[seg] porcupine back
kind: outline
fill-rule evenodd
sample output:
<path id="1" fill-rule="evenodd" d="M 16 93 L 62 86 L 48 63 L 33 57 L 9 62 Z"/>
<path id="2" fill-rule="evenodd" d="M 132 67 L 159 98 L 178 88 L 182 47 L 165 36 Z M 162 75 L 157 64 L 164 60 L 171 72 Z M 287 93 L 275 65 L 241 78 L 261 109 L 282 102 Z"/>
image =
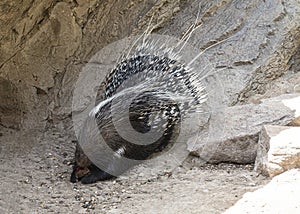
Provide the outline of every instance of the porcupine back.
<path id="1" fill-rule="evenodd" d="M 124 148 L 124 156 L 131 159 L 141 160 L 145 159 L 154 153 L 162 150 L 167 146 L 175 141 L 180 129 L 179 125 L 182 117 L 191 112 L 196 110 L 206 97 L 202 87 L 196 79 L 193 82 L 191 69 L 187 67 L 177 59 L 174 53 L 165 52 L 165 55 L 152 54 L 153 44 L 147 43 L 142 46 L 138 47 L 136 52 L 130 58 L 125 58 L 107 75 L 106 79 L 103 83 L 97 101 L 99 103 L 101 99 L 107 100 L 118 94 L 137 94 L 130 104 L 129 113 L 129 119 L 132 127 L 138 132 L 145 133 L 156 128 L 158 133 L 162 133 L 162 136 L 156 142 L 149 145 L 137 145 L 122 139 L 114 128 L 110 116 L 107 118 L 103 115 L 107 115 L 111 106 L 111 101 L 106 105 L 110 106 L 104 111 L 105 108 L 96 113 L 97 123 L 103 137 L 106 132 L 116 131 L 113 138 L 110 134 L 105 140 L 111 148 L 115 151 L 122 147 Z M 119 114 L 120 118 L 123 118 L 122 114 L 126 112 L 126 107 L 123 111 L 122 106 L 122 101 L 120 105 L 116 104 L 114 106 Z M 103 128 L 104 124 L 110 124 L 109 128 Z M 124 85 L 124 82 L 129 83 Z"/>

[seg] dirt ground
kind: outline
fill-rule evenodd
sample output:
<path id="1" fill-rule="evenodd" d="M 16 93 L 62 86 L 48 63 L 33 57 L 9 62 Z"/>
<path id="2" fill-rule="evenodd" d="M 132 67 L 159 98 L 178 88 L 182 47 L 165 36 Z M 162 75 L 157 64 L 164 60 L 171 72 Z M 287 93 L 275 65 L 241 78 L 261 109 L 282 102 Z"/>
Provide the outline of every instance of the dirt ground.
<path id="1" fill-rule="evenodd" d="M 134 170 L 114 180 L 84 186 L 80 183 L 72 184 L 69 180 L 73 158 L 74 146 L 71 142 L 71 138 L 60 132 L 52 130 L 45 133 L 33 132 L 29 133 L 19 132 L 0 128 L 0 186 L 1 190 L 0 197 L 0 213 L 132 213 L 221 213 L 235 203 L 246 192 L 253 191 L 267 183 L 268 179 L 254 173 L 252 165 L 244 165 L 222 164 L 216 165 L 202 164 L 195 158 L 188 158 L 184 164 L 170 173 L 163 173 L 154 177 L 146 177 L 143 172 L 136 174 Z"/>

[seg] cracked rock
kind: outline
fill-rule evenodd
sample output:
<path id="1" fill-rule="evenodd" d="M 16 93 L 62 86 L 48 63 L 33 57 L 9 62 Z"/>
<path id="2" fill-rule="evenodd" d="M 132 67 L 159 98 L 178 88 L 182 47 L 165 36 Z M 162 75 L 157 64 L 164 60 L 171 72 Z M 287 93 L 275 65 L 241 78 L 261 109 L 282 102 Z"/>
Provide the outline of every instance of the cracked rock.
<path id="1" fill-rule="evenodd" d="M 188 143 L 188 150 L 193 154 L 211 163 L 230 162 L 243 164 L 255 162 L 259 134 L 263 126 L 268 124 L 277 125 L 287 125 L 297 118 L 299 111 L 295 109 L 300 98 L 298 94 L 293 94 L 289 95 L 285 95 L 269 99 L 262 100 L 260 104 L 252 104 L 230 107 L 211 116 L 210 125 L 200 132 L 197 137 Z"/>
<path id="2" fill-rule="evenodd" d="M 272 177 L 290 169 L 300 166 L 300 127 L 288 127 L 267 125 L 263 127 L 260 136 L 259 143 L 255 165 L 255 170 L 264 175 Z"/>

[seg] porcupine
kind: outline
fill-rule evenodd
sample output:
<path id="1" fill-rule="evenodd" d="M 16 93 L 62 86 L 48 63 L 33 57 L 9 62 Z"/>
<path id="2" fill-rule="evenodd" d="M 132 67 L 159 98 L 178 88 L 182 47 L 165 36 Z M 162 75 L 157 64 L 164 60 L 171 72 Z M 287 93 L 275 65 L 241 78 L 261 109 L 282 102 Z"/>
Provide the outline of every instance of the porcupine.
<path id="1" fill-rule="evenodd" d="M 197 110 L 205 100 L 206 95 L 202 86 L 193 69 L 180 60 L 180 58 L 174 49 L 163 47 L 144 39 L 143 43 L 138 45 L 135 49 L 131 50 L 133 54 L 128 54 L 122 57 L 120 61 L 108 75 L 98 91 L 95 107 L 91 111 L 80 133 L 81 140 L 86 141 L 95 134 L 95 130 L 89 130 L 92 123 L 96 124 L 97 131 L 99 131 L 105 143 L 113 152 L 112 156 L 105 155 L 104 162 L 100 167 L 92 162 L 86 154 L 86 150 L 81 148 L 81 144 L 77 143 L 75 155 L 75 162 L 71 176 L 71 181 L 75 183 L 77 179 L 84 183 L 92 183 L 101 180 L 109 179 L 121 174 L 136 164 L 125 164 L 118 160 L 122 157 L 133 160 L 141 161 L 149 158 L 155 154 L 166 149 L 175 142 L 180 130 L 181 118 L 189 113 Z M 129 117 L 130 124 L 135 131 L 141 133 L 146 133 L 150 131 L 160 137 L 152 143 L 136 144 L 129 141 L 120 136 L 116 127 L 116 121 L 123 125 L 123 118 Z M 127 109 L 122 108 L 127 100 L 122 98 L 124 95 L 129 97 L 133 94 L 134 99 L 130 100 L 129 107 L 129 115 L 125 114 Z M 112 107 L 118 112 L 117 119 L 113 120 L 113 116 L 111 110 Z M 161 49 L 161 53 L 154 49 Z"/>

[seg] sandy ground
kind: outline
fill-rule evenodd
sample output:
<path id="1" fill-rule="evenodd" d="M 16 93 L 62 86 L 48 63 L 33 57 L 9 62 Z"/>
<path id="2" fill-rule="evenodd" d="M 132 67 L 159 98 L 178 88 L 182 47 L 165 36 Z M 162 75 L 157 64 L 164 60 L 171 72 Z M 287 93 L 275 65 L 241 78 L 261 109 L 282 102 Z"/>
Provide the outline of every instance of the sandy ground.
<path id="1" fill-rule="evenodd" d="M 222 164 L 217 165 L 201 164 L 197 159 L 189 158 L 182 166 L 177 168 L 171 173 L 164 173 L 150 178 L 141 173 L 137 174 L 132 172 L 113 180 L 90 185 L 72 184 L 69 180 L 73 158 L 74 146 L 69 137 L 57 131 L 49 131 L 45 133 L 33 132 L 29 133 L 17 132 L 1 128 L 0 133 L 0 213 L 132 213 L 221 213 L 231 206 L 247 192 L 254 191 L 270 181 L 252 171 L 253 165 L 244 165 Z"/>

